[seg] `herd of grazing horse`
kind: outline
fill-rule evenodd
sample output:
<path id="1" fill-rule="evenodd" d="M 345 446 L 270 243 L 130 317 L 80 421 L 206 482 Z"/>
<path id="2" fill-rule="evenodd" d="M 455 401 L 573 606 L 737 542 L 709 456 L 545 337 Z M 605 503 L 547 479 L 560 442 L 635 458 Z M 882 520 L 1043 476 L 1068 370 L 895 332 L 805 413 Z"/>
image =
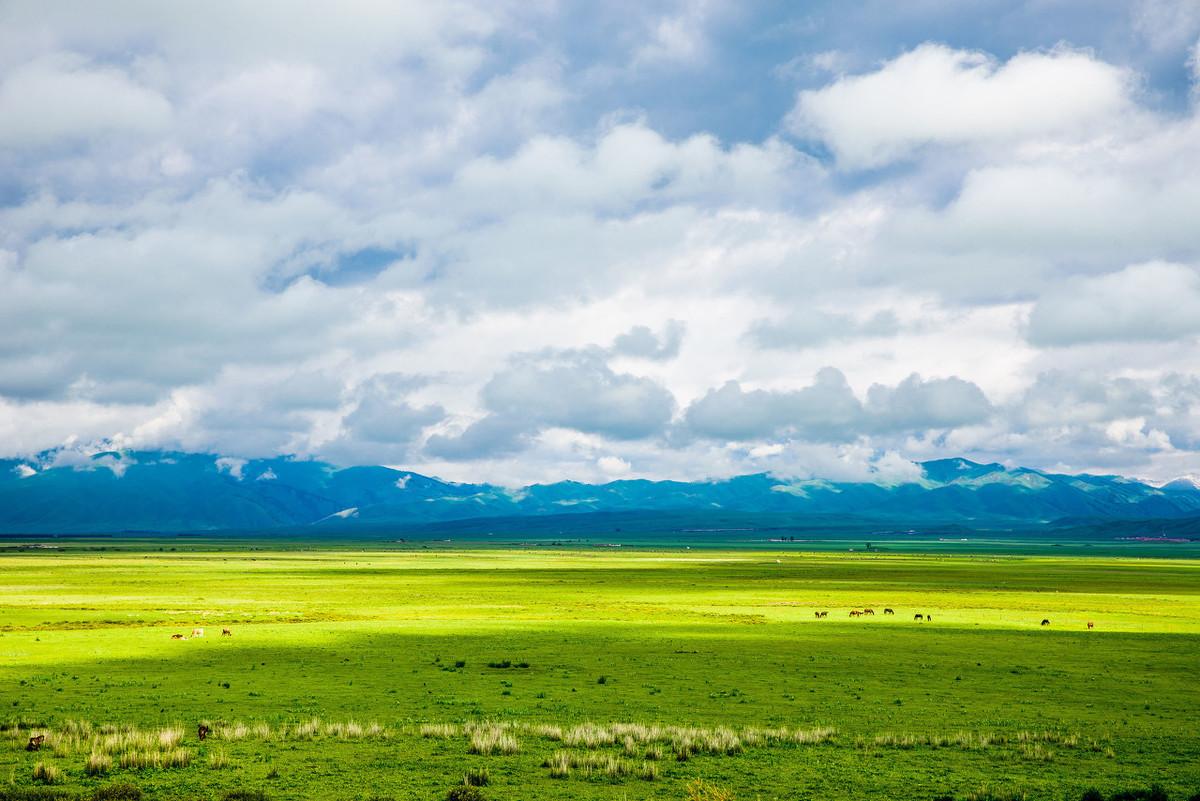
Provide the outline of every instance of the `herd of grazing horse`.
<path id="1" fill-rule="evenodd" d="M 875 612 L 873 608 L 864 608 L 862 609 L 853 609 L 849 611 L 849 618 L 858 618 L 866 616 L 874 616 Z M 932 615 L 918 612 L 914 614 L 914 622 L 932 622 Z M 814 615 L 816 619 L 828 618 L 828 611 L 815 611 Z M 894 615 L 895 613 L 892 608 L 883 608 L 883 615 Z M 1086 628 L 1092 631 L 1095 627 L 1095 622 L 1090 620 L 1086 622 Z M 1047 618 L 1041 620 L 1040 626 L 1044 627 L 1049 626 L 1052 622 Z"/>
<path id="2" fill-rule="evenodd" d="M 201 627 L 193 628 L 190 636 L 178 633 L 171 634 L 171 640 L 185 640 L 197 637 L 204 637 L 204 629 Z M 232 631 L 228 628 L 223 628 L 220 636 L 232 636 Z"/>
<path id="3" fill-rule="evenodd" d="M 44 733 L 30 737 L 25 750 L 31 752 L 41 750 L 45 739 Z M 204 628 L 198 627 L 192 630 L 190 637 L 177 633 L 171 635 L 171 640 L 185 640 L 194 637 L 204 637 Z M 873 608 L 851 609 L 848 617 L 855 618 L 866 616 L 874 616 L 875 612 Z M 210 727 L 200 723 L 197 732 L 199 740 L 205 740 L 211 733 Z M 914 613 L 914 622 L 932 622 L 932 616 L 926 613 Z M 820 619 L 828 618 L 828 610 L 814 612 L 815 618 Z M 894 615 L 895 611 L 891 608 L 883 608 L 883 615 Z M 222 628 L 222 636 L 232 636 L 232 631 L 228 628 Z M 1086 624 L 1087 630 L 1092 630 L 1095 626 L 1094 622 L 1089 620 Z M 1050 625 L 1050 619 L 1042 619 L 1040 626 L 1045 627 Z"/>

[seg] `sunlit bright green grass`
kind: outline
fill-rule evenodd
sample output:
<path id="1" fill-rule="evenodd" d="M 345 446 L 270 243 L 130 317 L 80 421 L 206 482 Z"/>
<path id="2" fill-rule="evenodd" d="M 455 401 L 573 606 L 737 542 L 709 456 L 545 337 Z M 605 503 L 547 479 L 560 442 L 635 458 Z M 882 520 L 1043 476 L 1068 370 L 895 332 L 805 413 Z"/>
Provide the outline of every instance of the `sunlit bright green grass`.
<path id="1" fill-rule="evenodd" d="M 1077 798 L 1088 786 L 1110 791 L 1160 782 L 1181 799 L 1200 789 L 1200 561 L 1186 560 L 722 551 L 250 549 L 244 546 L 167 551 L 143 544 L 126 549 L 0 552 L 0 719 L 26 726 L 0 739 L 0 784 L 29 785 L 38 758 L 61 767 L 67 788 L 83 789 L 127 779 L 161 798 L 216 798 L 237 787 L 264 789 L 271 798 L 439 798 L 471 768 L 488 767 L 487 798 L 683 798 L 685 782 L 701 776 L 731 788 L 743 799 L 927 799 L 989 787 L 1028 792 L 1031 799 Z M 733 755 L 700 754 L 678 762 L 667 746 L 653 782 L 632 776 L 553 779 L 541 762 L 565 745 L 532 732 L 528 724 L 572 725 L 587 721 L 705 727 L 836 727 L 832 743 L 751 746 Z M 68 719 L 151 728 L 181 726 L 192 760 L 185 768 L 83 772 L 88 752 L 23 751 L 29 732 L 61 728 Z M 380 724 L 380 737 L 195 739 L 200 720 L 293 725 L 314 716 L 330 723 Z M 467 737 L 422 738 L 420 723 L 482 721 L 514 724 L 519 754 L 471 755 Z M 1025 736 L 1053 731 L 1054 743 L 968 747 L 891 744 L 960 733 Z M 850 608 L 874 607 L 875 617 L 850 620 Z M 201 625 L 204 638 L 170 640 Z M 914 623 L 915 612 L 933 616 L 933 623 Z M 230 767 L 209 767 L 218 752 Z M 597 750 L 622 756 L 620 744 Z"/>

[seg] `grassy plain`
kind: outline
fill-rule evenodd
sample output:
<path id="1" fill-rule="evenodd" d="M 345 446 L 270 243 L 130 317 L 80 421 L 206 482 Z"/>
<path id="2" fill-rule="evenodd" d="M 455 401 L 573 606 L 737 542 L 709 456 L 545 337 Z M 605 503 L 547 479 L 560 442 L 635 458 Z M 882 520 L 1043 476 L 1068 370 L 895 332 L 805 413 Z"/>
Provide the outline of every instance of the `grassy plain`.
<path id="1" fill-rule="evenodd" d="M 53 787 L 83 793 L 122 780 L 141 786 L 150 798 L 214 798 L 237 789 L 261 790 L 271 799 L 440 799 L 471 770 L 487 769 L 487 799 L 683 799 L 687 783 L 702 777 L 747 799 L 932 799 L 946 794 L 962 798 L 985 787 L 1034 799 L 1077 799 L 1089 787 L 1107 793 L 1160 782 L 1175 800 L 1200 792 L 1200 560 L 1077 556 L 666 550 L 267 546 L 141 542 L 0 553 L 0 793 L 33 785 L 37 762 L 60 771 Z M 28 736 L 48 732 L 44 750 L 26 753 Z M 201 744 L 195 732 L 200 721 L 211 723 L 215 735 Z M 874 607 L 873 617 L 849 619 L 850 608 Z M 206 636 L 171 640 L 202 626 Z"/>

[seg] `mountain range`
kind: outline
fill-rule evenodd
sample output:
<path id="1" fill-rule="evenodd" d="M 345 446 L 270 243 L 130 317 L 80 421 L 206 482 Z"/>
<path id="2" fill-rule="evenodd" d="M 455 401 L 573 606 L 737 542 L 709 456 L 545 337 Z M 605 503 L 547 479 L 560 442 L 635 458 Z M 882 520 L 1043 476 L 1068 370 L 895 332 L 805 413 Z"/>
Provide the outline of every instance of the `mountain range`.
<path id="1" fill-rule="evenodd" d="M 922 462 L 920 479 L 904 483 L 840 482 L 820 479 L 788 480 L 763 473 L 699 482 L 628 480 L 589 484 L 567 481 L 518 488 L 448 482 L 409 471 L 377 466 L 338 468 L 322 462 L 283 457 L 245 461 L 208 454 L 154 451 L 110 451 L 66 460 L 59 451 L 24 460 L 0 460 L 0 533 L 59 534 L 143 532 L 298 531 L 333 534 L 453 526 L 455 521 L 500 521 L 496 527 L 512 532 L 553 519 L 568 529 L 572 522 L 640 513 L 670 517 L 676 525 L 704 527 L 707 522 L 748 516 L 790 522 L 854 519 L 876 524 L 949 525 L 1002 529 L 1074 525 L 1082 522 L 1200 520 L 1200 487 L 1190 478 L 1158 486 L 1119 476 L 1059 474 L 954 458 Z"/>

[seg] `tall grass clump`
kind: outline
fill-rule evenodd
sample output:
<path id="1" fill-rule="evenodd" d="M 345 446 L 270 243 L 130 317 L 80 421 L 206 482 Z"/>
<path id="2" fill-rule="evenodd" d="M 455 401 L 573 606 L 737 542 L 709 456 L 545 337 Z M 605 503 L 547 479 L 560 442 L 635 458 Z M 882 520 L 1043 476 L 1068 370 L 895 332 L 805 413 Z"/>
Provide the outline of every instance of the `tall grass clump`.
<path id="1" fill-rule="evenodd" d="M 1040 762 L 1050 762 L 1054 760 L 1055 756 L 1052 750 L 1039 743 L 1029 745 L 1024 745 L 1020 748 L 1022 757 L 1028 760 Z"/>
<path id="2" fill-rule="evenodd" d="M 192 758 L 192 752 L 186 748 L 176 748 L 164 753 L 162 763 L 164 768 L 185 768 L 189 766 Z"/>
<path id="3" fill-rule="evenodd" d="M 420 735 L 425 738 L 439 738 L 444 739 L 458 736 L 461 732 L 460 727 L 454 724 L 446 723 L 427 723 L 420 726 L 419 731 Z"/>
<path id="4" fill-rule="evenodd" d="M 997 791 L 985 785 L 978 790 L 969 793 L 965 796 L 964 801 L 1027 801 L 1027 797 L 1024 792 L 1016 791 Z"/>
<path id="5" fill-rule="evenodd" d="M 520 751 L 519 741 L 501 725 L 485 725 L 472 728 L 469 736 L 470 740 L 469 753 L 483 755 L 513 755 Z"/>
<path id="6" fill-rule="evenodd" d="M 162 767 L 162 757 L 159 752 L 146 750 L 133 750 L 122 753 L 119 760 L 119 765 L 123 769 L 141 770 L 145 769 L 158 768 Z"/>
<path id="7" fill-rule="evenodd" d="M 112 769 L 113 762 L 110 755 L 100 752 L 93 751 L 89 756 L 85 765 L 85 773 L 89 776 L 95 776 L 102 775 L 108 772 Z"/>
<path id="8" fill-rule="evenodd" d="M 315 717 L 311 719 L 297 724 L 294 729 L 294 737 L 298 739 L 313 739 L 321 733 L 323 727 L 320 719 Z"/>
<path id="9" fill-rule="evenodd" d="M 448 792 L 446 797 L 447 801 L 484 801 L 485 797 L 479 788 L 471 785 L 459 785 L 454 787 Z"/>
<path id="10" fill-rule="evenodd" d="M 567 778 L 571 775 L 572 766 L 571 753 L 564 751 L 557 751 L 543 762 L 543 767 L 549 768 L 549 774 L 551 778 Z"/>
<path id="11" fill-rule="evenodd" d="M 588 778 L 603 778 L 614 780 L 629 776 L 633 776 L 652 781 L 660 776 L 660 767 L 652 762 L 637 763 L 610 753 L 575 752 L 560 750 L 555 752 L 542 763 L 552 778 L 568 778 L 575 774 Z"/>
<path id="12" fill-rule="evenodd" d="M 218 749 L 209 754 L 208 763 L 209 768 L 215 770 L 227 769 L 232 767 L 232 763 L 229 758 L 227 752 L 223 749 Z"/>
<path id="13" fill-rule="evenodd" d="M 534 724 L 529 730 L 537 736 L 556 741 L 562 741 L 564 734 L 562 726 L 554 724 Z"/>
<path id="14" fill-rule="evenodd" d="M 48 785 L 57 784 L 63 782 L 63 773 L 58 767 L 50 763 L 39 760 L 34 766 L 32 774 L 33 781 Z"/>
<path id="15" fill-rule="evenodd" d="M 561 740 L 564 745 L 574 747 L 596 748 L 602 746 L 611 744 L 615 742 L 616 736 L 611 728 L 592 723 L 584 723 L 572 727 L 562 732 Z"/>
<path id="16" fill-rule="evenodd" d="M 825 726 L 802 730 L 795 730 L 791 732 L 787 739 L 793 743 L 801 745 L 814 745 L 827 743 L 832 741 L 837 736 L 837 728 Z"/>
<path id="17" fill-rule="evenodd" d="M 175 749 L 183 739 L 183 730 L 180 728 L 165 728 L 157 731 L 156 735 L 158 748 L 164 751 Z"/>
<path id="18" fill-rule="evenodd" d="M 463 785 L 479 787 L 486 786 L 490 783 L 490 773 L 487 767 L 478 767 L 470 770 L 464 775 L 463 781 Z"/>
<path id="19" fill-rule="evenodd" d="M 736 797 L 731 790 L 702 779 L 697 779 L 688 783 L 685 787 L 685 801 L 733 801 Z"/>

